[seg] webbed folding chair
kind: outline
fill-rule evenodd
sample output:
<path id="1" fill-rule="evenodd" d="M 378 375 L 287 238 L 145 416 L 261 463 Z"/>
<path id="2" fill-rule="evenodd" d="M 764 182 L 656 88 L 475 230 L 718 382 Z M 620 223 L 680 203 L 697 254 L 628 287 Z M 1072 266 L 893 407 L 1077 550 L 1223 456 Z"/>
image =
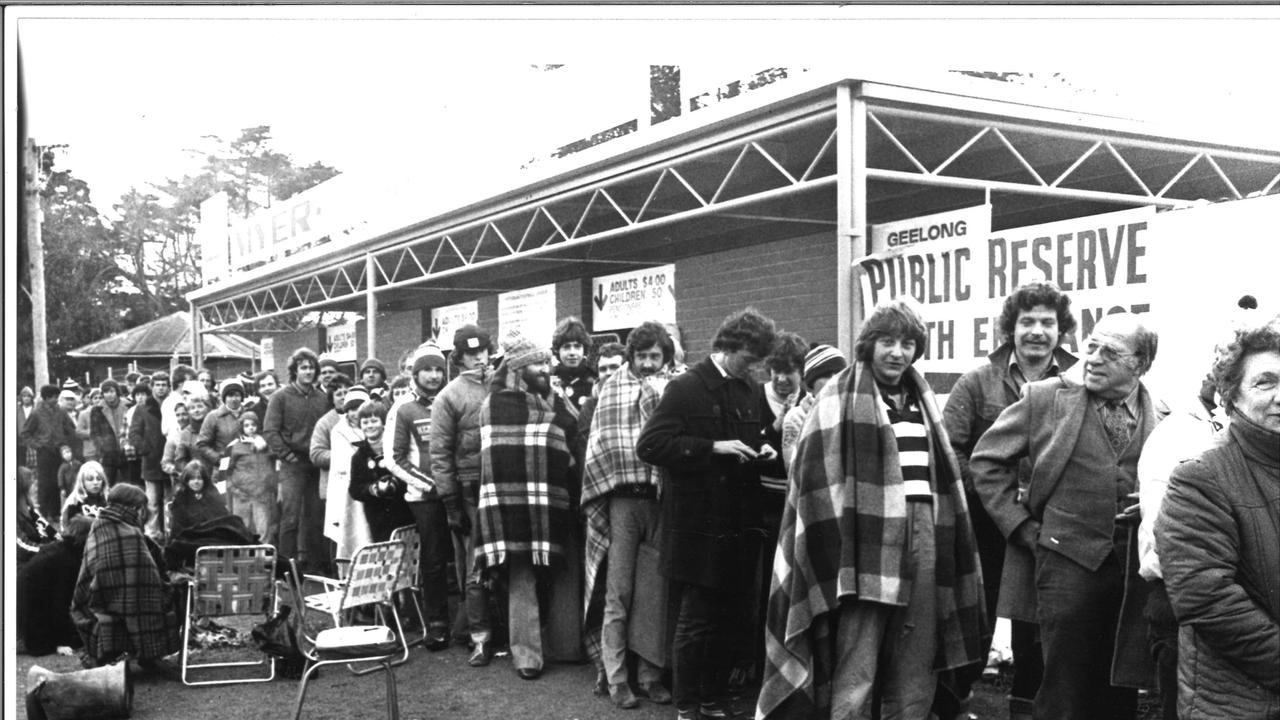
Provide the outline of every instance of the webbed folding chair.
<path id="1" fill-rule="evenodd" d="M 182 681 L 189 686 L 271 681 L 275 675 L 275 658 L 264 653 L 260 660 L 207 663 L 193 663 L 190 654 L 191 630 L 198 617 L 219 618 L 235 617 L 264 619 L 276 610 L 278 603 L 274 582 L 276 551 L 273 545 L 207 546 L 197 549 L 194 562 L 195 578 L 188 586 L 186 621 L 183 628 L 183 643 L 181 663 Z M 190 680 L 188 670 L 197 669 L 263 666 L 268 673 L 264 676 L 215 680 Z"/>
<path id="2" fill-rule="evenodd" d="M 391 540 L 404 542 L 405 552 L 393 593 L 393 601 L 398 598 L 403 598 L 407 606 L 413 609 L 418 619 L 421 633 L 411 640 L 406 636 L 405 640 L 406 648 L 421 644 L 427 639 L 428 627 L 422 602 L 422 592 L 419 583 L 421 559 L 421 539 L 415 525 L 407 525 L 394 530 L 391 535 Z M 407 660 L 407 653 L 405 658 L 392 664 L 400 664 Z"/>
<path id="3" fill-rule="evenodd" d="M 299 647 L 306 660 L 306 668 L 301 678 L 294 718 L 300 718 L 308 682 L 314 671 L 322 665 L 345 664 L 355 673 L 354 664 L 375 663 L 373 670 L 382 669 L 386 672 L 388 716 L 391 720 L 398 720 L 398 699 L 391 659 L 404 647 L 399 618 L 392 602 L 393 589 L 403 560 L 404 543 L 399 541 L 368 544 L 355 552 L 346 580 L 299 574 L 296 563 L 291 560 L 291 590 L 300 613 L 296 627 Z M 363 625 L 354 623 L 354 611 L 361 608 L 373 608 L 378 618 L 384 618 L 383 607 L 391 607 L 395 628 L 383 624 Z M 335 626 L 311 635 L 308 631 L 307 610 L 321 611 L 333 620 Z M 304 579 L 318 582 L 325 588 L 321 593 L 306 595 L 303 588 Z"/>

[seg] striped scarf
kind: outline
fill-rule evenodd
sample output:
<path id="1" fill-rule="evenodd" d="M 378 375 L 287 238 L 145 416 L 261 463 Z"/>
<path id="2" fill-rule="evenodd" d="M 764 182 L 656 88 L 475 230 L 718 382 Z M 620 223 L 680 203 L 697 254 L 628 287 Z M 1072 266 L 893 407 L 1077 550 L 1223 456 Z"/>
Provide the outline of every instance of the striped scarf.
<path id="1" fill-rule="evenodd" d="M 658 404 L 660 394 L 651 383 L 635 375 L 628 365 L 614 373 L 597 391 L 598 398 L 584 461 L 582 511 L 586 519 L 585 575 L 584 594 L 585 641 L 590 658 L 599 658 L 600 635 L 603 618 L 604 583 L 596 580 L 603 577 L 610 538 L 610 529 L 607 498 L 610 491 L 621 484 L 659 484 L 660 476 L 656 469 L 640 461 L 635 454 L 635 447 L 645 423 Z"/>
<path id="2" fill-rule="evenodd" d="M 905 606 L 910 598 L 907 505 L 895 436 L 868 364 L 858 362 L 835 377 L 817 397 L 798 444 L 775 560 L 767 614 L 765 672 L 756 718 L 825 716 L 831 710 L 830 682 L 835 656 L 834 637 L 842 598 Z M 950 448 L 932 392 L 914 367 L 903 378 L 919 397 L 931 450 L 937 554 L 936 588 L 939 618 L 936 669 L 957 667 L 978 660 L 986 627 L 980 567 L 955 456 Z"/>

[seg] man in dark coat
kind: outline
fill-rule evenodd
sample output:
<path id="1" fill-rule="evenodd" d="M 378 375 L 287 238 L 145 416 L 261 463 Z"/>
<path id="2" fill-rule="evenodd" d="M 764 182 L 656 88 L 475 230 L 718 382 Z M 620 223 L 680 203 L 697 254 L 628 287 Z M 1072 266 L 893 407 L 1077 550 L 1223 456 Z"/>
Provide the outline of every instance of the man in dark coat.
<path id="1" fill-rule="evenodd" d="M 1077 325 L 1070 308 L 1070 299 L 1052 283 L 1037 282 L 1018 287 L 1005 299 L 998 325 L 1004 343 L 988 356 L 988 362 L 965 373 L 951 390 L 944 413 L 945 428 L 959 463 L 965 487 L 967 503 L 981 559 L 989 627 L 995 628 L 997 615 L 1010 618 L 1014 670 L 1009 699 L 1010 720 L 1031 720 L 1033 699 L 1039 686 L 1043 668 L 1035 612 L 1034 559 L 1030 549 L 1008 542 L 982 504 L 973 483 L 968 460 L 979 439 L 1005 408 L 1016 402 L 1025 383 L 1057 376 L 1074 365 L 1078 359 L 1059 346 L 1059 341 L 1074 332 Z M 940 688 L 934 707 L 940 717 L 954 717 L 961 712 L 984 667 L 991 642 L 986 641 L 980 663 L 956 670 L 947 688 Z M 1024 487 L 1031 476 L 1028 462 L 1019 465 L 1019 487 Z"/>
<path id="2" fill-rule="evenodd" d="M 46 520 L 56 526 L 59 520 L 61 505 L 57 474 L 62 461 L 60 449 L 63 445 L 70 445 L 75 439 L 75 424 L 59 405 L 59 386 L 48 384 L 40 388 L 40 399 L 20 432 L 20 440 L 27 446 L 36 450 L 36 465 L 35 469 L 37 492 L 36 499 L 37 509 Z"/>
<path id="3" fill-rule="evenodd" d="M 1083 720 L 1136 717 L 1137 688 L 1154 686 L 1153 666 L 1147 650 L 1147 625 L 1141 614 L 1146 601 L 1146 584 L 1138 574 L 1136 528 L 1139 515 L 1136 494 L 1137 462 L 1148 435 L 1168 411 L 1156 403 L 1140 380 L 1150 367 L 1156 352 L 1158 336 L 1135 315 L 1115 314 L 1098 321 L 1085 345 L 1083 386 L 1059 377 L 1028 384 L 1021 399 L 1002 412 L 974 449 L 969 461 L 974 483 L 989 513 L 1009 541 L 1034 550 L 1036 571 L 1036 598 L 1045 666 L 1043 680 L 1034 701 L 1034 716 L 1046 720 Z M 1030 462 L 1031 476 L 1024 491 L 1019 485 L 1019 467 L 1024 458 Z"/>
<path id="4" fill-rule="evenodd" d="M 750 307 L 726 318 L 715 335 L 712 355 L 672 380 L 637 441 L 636 453 L 641 461 L 667 469 L 669 481 L 664 485 L 661 522 L 662 567 L 679 599 L 679 612 L 672 646 L 674 697 L 680 718 L 723 718 L 730 654 L 737 643 L 725 636 L 741 597 L 751 589 L 746 533 L 761 530 L 759 464 L 776 458 L 776 450 L 760 442 L 760 412 L 754 370 L 771 351 L 775 341 L 774 322 Z"/>

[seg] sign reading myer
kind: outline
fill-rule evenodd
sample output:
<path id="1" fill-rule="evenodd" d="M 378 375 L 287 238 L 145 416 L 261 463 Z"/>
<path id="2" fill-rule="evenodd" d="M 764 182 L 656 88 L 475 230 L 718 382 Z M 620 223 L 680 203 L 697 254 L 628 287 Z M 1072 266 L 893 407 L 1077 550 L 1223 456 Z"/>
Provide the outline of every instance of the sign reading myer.
<path id="1" fill-rule="evenodd" d="M 674 263 L 652 268 L 593 278 L 593 332 L 617 329 L 632 328 L 648 320 L 663 322 L 675 322 L 676 314 L 674 290 L 675 278 L 675 268 Z"/>
<path id="2" fill-rule="evenodd" d="M 871 229 L 871 254 L 909 246 L 923 242 L 971 237 L 984 238 L 989 234 L 992 209 L 989 204 L 975 207 L 918 217 L 896 222 L 874 225 Z"/>

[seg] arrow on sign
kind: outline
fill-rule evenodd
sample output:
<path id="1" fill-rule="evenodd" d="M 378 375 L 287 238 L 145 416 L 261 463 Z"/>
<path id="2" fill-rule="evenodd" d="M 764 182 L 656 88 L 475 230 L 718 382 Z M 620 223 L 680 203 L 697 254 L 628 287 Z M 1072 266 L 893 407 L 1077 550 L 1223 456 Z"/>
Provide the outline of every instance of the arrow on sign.
<path id="1" fill-rule="evenodd" d="M 599 284 L 597 294 L 593 298 L 598 310 L 603 310 L 607 297 L 603 290 L 603 284 Z"/>

